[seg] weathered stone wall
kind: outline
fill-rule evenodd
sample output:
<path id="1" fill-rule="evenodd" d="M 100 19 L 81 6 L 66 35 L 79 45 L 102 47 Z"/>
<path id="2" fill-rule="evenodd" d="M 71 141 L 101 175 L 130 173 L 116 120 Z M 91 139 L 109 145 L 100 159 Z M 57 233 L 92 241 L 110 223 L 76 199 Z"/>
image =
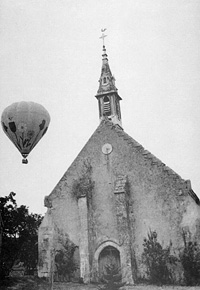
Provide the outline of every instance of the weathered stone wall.
<path id="1" fill-rule="evenodd" d="M 87 201 L 87 197 L 85 196 L 83 196 L 78 199 L 79 215 L 80 222 L 79 243 L 80 263 L 80 275 L 83 279 L 84 282 L 87 283 L 90 281 L 90 277 L 89 272 L 90 274 L 89 261 L 89 256 L 88 237 L 88 214 Z"/>
<path id="2" fill-rule="evenodd" d="M 124 253 L 121 257 L 121 261 L 122 273 L 123 281 L 129 283 L 127 284 L 132 284 L 134 283 L 133 279 L 132 270 L 133 264 L 132 266 L 132 261 L 131 257 L 132 253 L 131 248 L 132 250 L 131 244 L 132 244 L 129 225 L 129 219 L 128 221 L 129 216 L 128 213 L 126 195 L 126 191 L 119 193 L 118 192 L 115 196 L 116 215 L 117 219 L 117 224 L 118 234 L 119 244 L 123 247 Z"/>
<path id="3" fill-rule="evenodd" d="M 139 145 L 132 139 L 123 132 L 119 132 L 116 139 L 110 132 L 107 142 L 113 145 L 114 148 L 111 154 L 109 167 L 113 170 L 113 179 L 122 174 L 126 175 L 130 185 L 129 214 L 129 221 L 131 225 L 131 229 L 130 234 L 134 250 L 133 256 L 136 254 L 137 262 L 139 262 L 143 248 L 143 240 L 147 235 L 148 229 L 157 230 L 159 241 L 164 245 L 168 245 L 171 239 L 174 249 L 178 249 L 183 246 L 182 229 L 186 227 L 195 236 L 199 236 L 199 222 L 200 212 L 199 207 L 189 195 L 189 189 L 186 182 L 179 176 L 151 154 Z"/>
<path id="4" fill-rule="evenodd" d="M 39 247 L 38 250 L 39 254 L 38 265 L 38 276 L 41 277 L 49 277 L 49 274 L 51 269 L 52 263 L 51 265 L 52 260 L 52 256 L 53 252 L 52 253 L 53 248 L 54 232 L 54 226 L 53 221 L 52 214 L 50 209 L 49 208 L 40 226 L 39 232 L 38 235 L 38 243 Z"/>
<path id="5" fill-rule="evenodd" d="M 165 245 L 169 245 L 170 239 L 176 249 L 183 245 L 182 234 L 182 228 L 187 227 L 195 236 L 199 232 L 199 207 L 188 193 L 189 189 L 186 182 L 166 166 L 120 129 L 106 121 L 99 126 L 86 145 L 64 175 L 49 197 L 51 207 L 52 217 L 57 227 L 62 229 L 69 237 L 72 242 L 81 247 L 82 262 L 88 260 L 89 265 L 83 271 L 86 278 L 86 271 L 92 280 L 98 271 L 98 256 L 103 248 L 109 245 L 115 246 L 119 250 L 121 257 L 121 261 L 125 261 L 123 267 L 124 275 L 131 284 L 130 271 L 130 265 L 132 269 L 133 279 L 136 272 L 140 272 L 140 261 L 143 248 L 143 240 L 147 235 L 149 229 L 157 231 L 159 241 Z M 83 181 L 85 162 L 91 165 L 90 179 L 95 184 L 91 192 L 85 194 L 84 212 L 78 201 L 74 184 L 79 180 Z M 119 176 L 124 176 L 129 184 L 128 195 L 126 190 L 122 193 L 116 193 L 116 182 L 119 181 Z M 104 154 L 101 147 L 107 143 L 112 144 L 112 151 L 108 154 Z M 87 230 L 88 234 L 82 240 L 80 233 Z M 80 216 L 84 215 L 84 221 Z M 48 220 L 48 213 L 46 219 Z"/>
<path id="6" fill-rule="evenodd" d="M 182 229 L 186 227 L 195 236 L 199 236 L 199 222 L 200 212 L 199 207 L 191 197 L 185 181 L 178 175 L 147 151 L 143 149 L 140 145 L 124 133 L 119 130 L 116 135 L 116 129 L 107 127 L 98 131 L 99 135 L 91 146 L 96 149 L 95 155 L 93 160 L 93 177 L 95 181 L 95 196 L 97 208 L 95 212 L 96 244 L 97 248 L 100 239 L 111 239 L 120 241 L 118 217 L 114 206 L 114 192 L 115 182 L 119 175 L 126 175 L 130 185 L 130 195 L 128 207 L 128 218 L 130 229 L 129 233 L 132 245 L 132 266 L 137 267 L 134 263 L 134 258 L 136 255 L 137 265 L 139 263 L 143 249 L 143 241 L 150 229 L 157 231 L 159 240 L 165 247 L 172 241 L 174 249 L 179 249 L 183 246 Z M 106 156 L 101 151 L 101 146 L 106 143 L 110 143 L 113 148 L 112 152 Z"/>

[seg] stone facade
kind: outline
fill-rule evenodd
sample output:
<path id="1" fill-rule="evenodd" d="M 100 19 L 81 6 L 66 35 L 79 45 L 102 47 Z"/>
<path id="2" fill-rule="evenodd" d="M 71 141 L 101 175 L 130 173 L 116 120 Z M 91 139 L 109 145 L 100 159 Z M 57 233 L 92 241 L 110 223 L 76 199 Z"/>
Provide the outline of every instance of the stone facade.
<path id="1" fill-rule="evenodd" d="M 183 247 L 182 229 L 190 232 L 193 238 L 200 236 L 200 218 L 199 199 L 192 190 L 190 182 L 184 180 L 176 173 L 164 164 L 123 131 L 121 127 L 105 119 L 101 123 L 77 157 L 58 183 L 52 192 L 45 200 L 48 209 L 39 230 L 39 265 L 38 272 L 40 277 L 49 276 L 52 268 L 53 252 L 59 246 L 54 242 L 60 230 L 79 248 L 80 266 L 80 275 L 85 282 L 98 281 L 100 277 L 101 257 L 102 251 L 107 248 L 115 249 L 119 253 L 122 276 L 122 280 L 132 285 L 136 277 L 142 275 L 141 258 L 143 250 L 143 241 L 150 229 L 157 232 L 159 241 L 164 245 L 168 245 L 172 240 L 173 248 L 177 250 Z"/>

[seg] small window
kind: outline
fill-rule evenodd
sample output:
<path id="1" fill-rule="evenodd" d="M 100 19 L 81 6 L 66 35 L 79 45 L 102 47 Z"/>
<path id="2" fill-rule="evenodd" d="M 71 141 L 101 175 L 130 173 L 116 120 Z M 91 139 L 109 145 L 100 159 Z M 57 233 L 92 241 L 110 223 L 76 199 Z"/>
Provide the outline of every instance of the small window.
<path id="1" fill-rule="evenodd" d="M 107 81 L 105 76 L 103 79 L 103 80 L 104 85 Z"/>

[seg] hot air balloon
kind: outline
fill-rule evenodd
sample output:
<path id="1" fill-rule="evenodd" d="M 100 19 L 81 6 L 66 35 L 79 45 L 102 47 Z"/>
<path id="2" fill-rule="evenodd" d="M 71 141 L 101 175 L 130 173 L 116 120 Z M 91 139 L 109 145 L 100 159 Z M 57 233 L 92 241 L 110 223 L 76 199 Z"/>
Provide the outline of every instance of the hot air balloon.
<path id="1" fill-rule="evenodd" d="M 43 137 L 47 130 L 50 122 L 50 116 L 48 112 L 42 105 L 32 102 L 27 102 L 24 101 L 20 102 L 14 103 L 6 108 L 5 109 L 2 114 L 1 121 L 3 129 L 5 133 L 14 144 L 21 153 L 23 157 L 22 163 L 26 164 L 28 163 L 27 156 L 39 141 Z"/>

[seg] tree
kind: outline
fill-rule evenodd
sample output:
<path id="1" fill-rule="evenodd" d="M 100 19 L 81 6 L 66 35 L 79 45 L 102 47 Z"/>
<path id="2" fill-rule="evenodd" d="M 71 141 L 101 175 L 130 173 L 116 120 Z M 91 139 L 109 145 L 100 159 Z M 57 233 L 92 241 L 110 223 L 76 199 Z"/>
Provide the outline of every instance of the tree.
<path id="1" fill-rule="evenodd" d="M 36 267 L 37 263 L 37 231 L 40 224 L 42 220 L 42 216 L 37 214 L 29 214 L 27 206 L 22 205 L 18 208 L 15 198 L 16 193 L 12 192 L 8 196 L 0 197 L 0 209 L 3 222 L 2 250 L 0 260 L 0 275 L 3 276 L 8 275 L 15 261 L 18 259 L 23 262 L 25 267 L 28 272 Z"/>
<path id="2" fill-rule="evenodd" d="M 64 244 L 62 244 L 62 248 L 59 250 L 57 252 L 55 256 L 55 262 L 58 275 L 58 278 L 62 280 L 68 279 L 66 280 L 71 281 L 71 277 L 74 272 L 78 269 L 78 265 L 77 264 L 74 260 L 74 254 L 77 247 L 76 245 L 71 242 L 67 239 L 66 239 Z"/>
<path id="3" fill-rule="evenodd" d="M 23 226 L 24 226 L 21 230 L 20 236 L 21 240 L 21 248 L 20 248 L 18 257 L 20 261 L 24 262 L 24 266 L 25 266 L 28 273 L 31 274 L 33 270 L 35 270 L 37 265 L 38 259 L 38 229 L 40 224 L 42 220 L 42 216 L 37 214 L 30 214 L 26 216 L 25 224 L 24 222 Z"/>
<path id="4" fill-rule="evenodd" d="M 187 232 L 189 233 L 183 231 L 184 248 L 182 252 L 180 254 L 180 260 L 182 264 L 184 272 L 184 276 L 185 282 L 187 286 L 198 285 L 200 285 L 200 248 L 199 243 L 198 245 L 196 241 L 191 241 L 191 233 Z M 189 235 L 189 237 L 186 236 Z"/>
<path id="5" fill-rule="evenodd" d="M 170 265 L 175 265 L 178 259 L 170 253 L 172 244 L 170 243 L 169 247 L 163 248 L 162 246 L 157 240 L 157 234 L 154 230 L 152 233 L 151 229 L 148 235 L 148 239 L 145 238 L 143 243 L 144 249 L 142 256 L 143 260 L 146 265 L 148 278 L 149 278 L 149 282 L 153 284 L 169 284 L 173 282 L 172 280 L 173 280 L 172 274 L 170 270 Z"/>

